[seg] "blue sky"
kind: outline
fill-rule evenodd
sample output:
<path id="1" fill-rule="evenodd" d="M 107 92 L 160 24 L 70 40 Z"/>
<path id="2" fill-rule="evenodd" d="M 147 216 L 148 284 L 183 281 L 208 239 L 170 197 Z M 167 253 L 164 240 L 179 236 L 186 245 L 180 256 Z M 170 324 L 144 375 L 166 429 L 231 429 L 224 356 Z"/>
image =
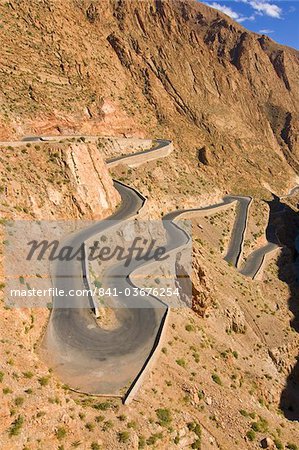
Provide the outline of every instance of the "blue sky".
<path id="1" fill-rule="evenodd" d="M 261 0 L 212 0 L 203 2 L 206 4 L 222 11 L 244 26 L 246 28 L 255 32 L 267 35 L 274 40 L 282 44 L 287 45 L 299 49 L 299 0 L 294 1 L 279 0 L 281 1 Z"/>

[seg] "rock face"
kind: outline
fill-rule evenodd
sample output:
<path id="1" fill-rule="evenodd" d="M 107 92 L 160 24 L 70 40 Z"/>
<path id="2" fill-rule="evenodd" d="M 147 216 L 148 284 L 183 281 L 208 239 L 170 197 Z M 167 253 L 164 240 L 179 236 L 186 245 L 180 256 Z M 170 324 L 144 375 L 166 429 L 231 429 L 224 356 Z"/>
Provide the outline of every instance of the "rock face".
<path id="1" fill-rule="evenodd" d="M 236 333 L 243 334 L 246 332 L 246 323 L 245 319 L 244 314 L 239 308 L 236 307 L 226 311 L 226 315 L 229 319 L 229 325 L 227 329 L 228 331 Z"/>
<path id="2" fill-rule="evenodd" d="M 209 306 L 211 305 L 213 296 L 213 290 L 205 272 L 199 261 L 198 255 L 198 251 L 194 250 L 192 267 L 193 269 L 191 278 L 192 284 L 192 308 L 195 313 L 202 317 L 204 317 Z"/>
<path id="3" fill-rule="evenodd" d="M 213 289 L 205 271 L 201 264 L 199 256 L 199 251 L 193 248 L 192 265 L 192 272 L 190 278 L 188 273 L 183 265 L 176 260 L 175 269 L 177 277 L 175 281 L 175 287 L 179 289 L 180 295 L 180 300 L 182 304 L 192 308 L 195 313 L 201 317 L 204 317 L 208 308 L 211 304 L 213 296 Z M 191 287 L 190 284 L 190 280 L 191 279 Z"/>
<path id="4" fill-rule="evenodd" d="M 261 443 L 261 447 L 265 449 L 271 449 L 269 450 L 273 449 L 274 450 L 276 447 L 272 439 L 268 437 L 267 437 L 263 439 L 262 439 Z"/>
<path id="5" fill-rule="evenodd" d="M 198 150 L 198 156 L 199 162 L 205 165 L 209 165 L 211 162 L 212 154 L 210 149 L 206 146 L 204 146 Z"/>
<path id="6" fill-rule="evenodd" d="M 293 176 L 292 168 L 298 170 L 298 88 L 299 76 L 297 51 L 277 44 L 267 37 L 250 32 L 223 14 L 195 1 L 170 0 L 126 1 L 56 0 L 54 4 L 47 0 L 41 3 L 36 0 L 12 0 L 0 6 L 4 26 L 1 30 L 0 131 L 2 138 L 27 134 L 70 132 L 91 133 L 162 134 L 175 140 L 176 146 L 195 157 L 198 148 L 214 146 L 212 166 L 219 184 L 235 184 L 245 174 L 243 182 L 256 186 L 266 183 L 273 185 L 280 179 Z M 270 169 L 277 174 L 275 178 L 269 173 Z M 204 165 L 208 155 L 203 153 Z"/>
<path id="7" fill-rule="evenodd" d="M 113 183 L 108 171 L 105 163 L 99 152 L 98 147 L 94 144 L 89 144 L 85 145 L 79 144 L 69 146 L 65 151 L 65 159 L 63 162 L 66 166 L 68 171 L 75 182 L 76 187 L 74 192 L 75 204 L 80 204 L 83 215 L 90 213 L 95 218 L 100 218 L 104 216 L 103 212 L 114 208 L 120 200 L 120 196 L 113 187 Z"/>
<path id="8" fill-rule="evenodd" d="M 119 193 L 114 189 L 112 180 L 105 163 L 98 149 L 95 144 L 73 143 L 68 145 L 51 143 L 20 148 L 5 147 L 1 149 L 0 173 L 2 178 L 6 180 L 7 189 L 1 193 L 2 200 L 1 211 L 4 217 L 12 218 L 16 216 L 21 217 L 31 216 L 38 220 L 63 219 L 100 219 L 108 216 L 120 201 Z"/>

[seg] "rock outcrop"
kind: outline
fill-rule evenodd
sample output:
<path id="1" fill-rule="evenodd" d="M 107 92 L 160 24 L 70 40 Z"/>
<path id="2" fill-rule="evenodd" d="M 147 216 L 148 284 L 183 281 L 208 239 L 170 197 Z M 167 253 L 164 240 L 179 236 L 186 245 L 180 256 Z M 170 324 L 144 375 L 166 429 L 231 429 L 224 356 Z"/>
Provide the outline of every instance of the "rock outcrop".
<path id="1" fill-rule="evenodd" d="M 213 289 L 205 271 L 203 267 L 200 262 L 199 254 L 197 250 L 194 250 L 193 255 L 192 274 L 191 278 L 192 284 L 192 308 L 195 313 L 202 317 L 204 317 L 208 308 L 212 304 L 213 294 Z"/>
<path id="2" fill-rule="evenodd" d="M 52 143 L 35 145 L 29 144 L 14 148 L 9 146 L 1 148 L 0 173 L 6 185 L 1 194 L 2 199 L 1 210 L 3 216 L 9 218 L 20 217 L 33 217 L 38 220 L 81 219 L 101 219 L 110 214 L 120 201 L 120 197 L 114 186 L 103 158 L 96 145 L 92 143 L 81 143 L 58 144 Z"/>

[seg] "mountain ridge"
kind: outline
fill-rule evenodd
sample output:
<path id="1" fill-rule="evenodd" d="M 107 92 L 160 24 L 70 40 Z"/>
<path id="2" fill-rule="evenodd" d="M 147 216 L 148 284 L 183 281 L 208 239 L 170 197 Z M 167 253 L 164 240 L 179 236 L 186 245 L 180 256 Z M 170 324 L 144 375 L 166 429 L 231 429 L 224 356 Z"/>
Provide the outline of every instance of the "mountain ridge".
<path id="1" fill-rule="evenodd" d="M 266 172 L 284 168 L 277 173 L 283 181 L 272 186 L 275 191 L 293 186 L 298 166 L 298 156 L 299 52 L 277 44 L 267 37 L 250 32 L 222 13 L 194 1 L 166 0 L 151 0 L 142 2 L 67 0 L 66 2 L 45 0 L 41 3 L 34 0 L 29 2 L 12 0 L 1 7 L 2 21 L 1 91 L 0 130 L 2 140 L 33 134 L 60 134 L 72 133 L 149 136 L 166 136 L 173 140 L 181 155 L 196 161 L 199 148 L 207 146 L 210 156 L 208 165 L 219 177 L 221 187 L 226 182 L 225 174 L 229 175 L 231 189 L 239 183 L 234 174 L 239 171 L 248 173 L 248 183 L 259 188 L 271 182 Z M 255 165 L 255 176 L 250 175 L 251 164 Z M 201 171 L 211 170 L 202 166 Z"/>

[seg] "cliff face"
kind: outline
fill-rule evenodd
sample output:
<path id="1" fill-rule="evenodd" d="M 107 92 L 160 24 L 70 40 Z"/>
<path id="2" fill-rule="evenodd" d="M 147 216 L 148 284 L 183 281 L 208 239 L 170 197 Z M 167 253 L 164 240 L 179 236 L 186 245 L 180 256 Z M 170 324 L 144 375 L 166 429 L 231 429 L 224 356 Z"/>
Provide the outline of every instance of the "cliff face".
<path id="1" fill-rule="evenodd" d="M 36 144 L 29 144 L 19 147 L 6 146 L 1 148 L 0 171 L 2 180 L 1 193 L 1 216 L 9 218 L 33 218 L 37 220 L 82 219 L 101 219 L 110 214 L 120 201 L 119 193 L 114 189 L 111 177 L 96 145 L 92 143 L 87 144 L 74 142 L 67 145 L 58 143 Z"/>
<path id="2" fill-rule="evenodd" d="M 264 184 L 270 169 L 280 178 L 287 172 L 289 179 L 293 176 L 288 164 L 297 171 L 298 160 L 298 52 L 275 43 L 267 37 L 251 33 L 222 14 L 194 1 L 164 0 L 149 0 L 145 2 L 123 1 L 69 0 L 63 1 L 12 0 L 0 8 L 3 25 L 1 36 L 1 133 L 3 137 L 33 133 L 91 132 L 167 135 L 190 156 L 206 144 L 210 149 L 210 165 L 217 170 L 218 179 L 235 185 L 241 174 L 247 173 L 249 183 Z"/>

